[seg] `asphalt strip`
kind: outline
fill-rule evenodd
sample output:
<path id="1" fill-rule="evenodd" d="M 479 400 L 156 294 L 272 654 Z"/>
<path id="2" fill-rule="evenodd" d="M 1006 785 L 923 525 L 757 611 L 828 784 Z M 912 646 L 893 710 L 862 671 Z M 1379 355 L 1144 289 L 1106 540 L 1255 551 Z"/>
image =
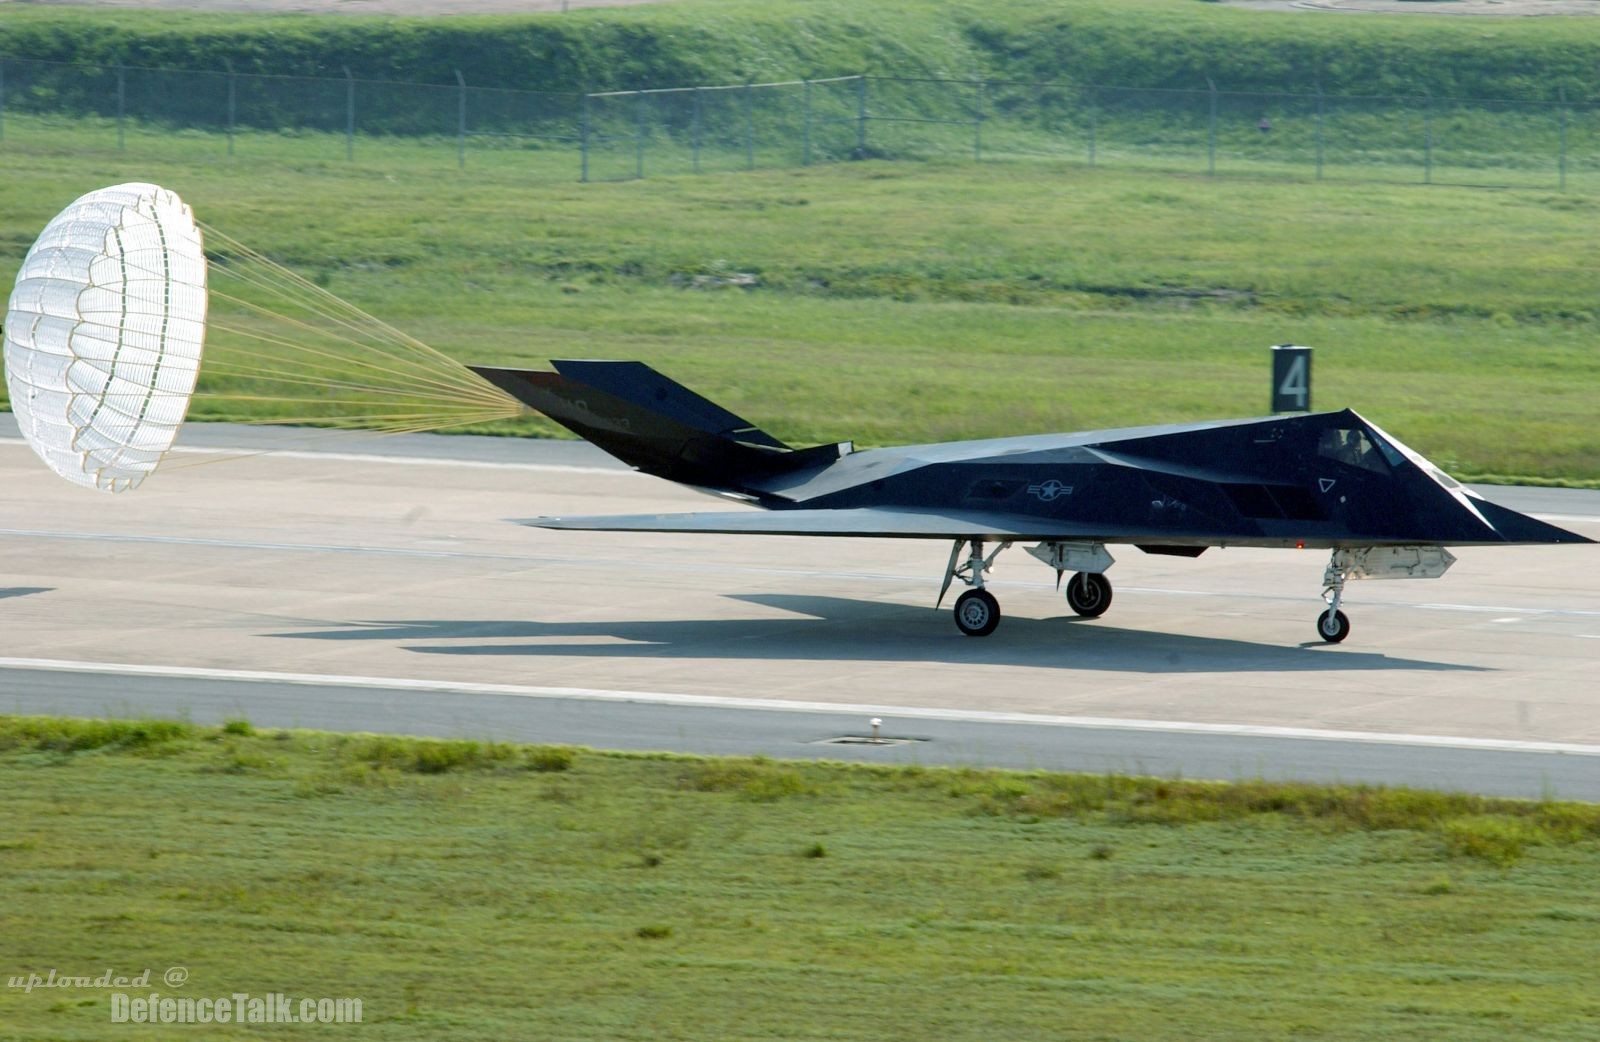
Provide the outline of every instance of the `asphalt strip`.
<path id="1" fill-rule="evenodd" d="M 662 692 L 510 685 L 381 677 L 309 674 L 85 661 L 0 657 L 0 668 L 281 684 L 314 687 L 353 687 L 395 691 L 472 694 L 816 713 L 854 713 L 862 716 L 1075 728 L 1278 738 L 1600 757 L 1600 745 L 1438 735 L 1364 732 L 1259 725 L 1053 715 L 924 707 L 745 698 Z"/>

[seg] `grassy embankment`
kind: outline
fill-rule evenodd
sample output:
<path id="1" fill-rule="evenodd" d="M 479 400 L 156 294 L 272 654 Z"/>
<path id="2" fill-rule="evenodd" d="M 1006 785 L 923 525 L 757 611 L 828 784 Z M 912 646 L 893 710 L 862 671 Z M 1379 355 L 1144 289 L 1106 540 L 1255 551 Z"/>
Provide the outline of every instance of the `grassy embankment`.
<path id="1" fill-rule="evenodd" d="M 1468 97 L 1579 105 L 1565 122 L 1548 109 L 1461 109 L 1435 103 L 1426 130 L 1422 103 L 1327 103 L 1321 133 L 1327 165 L 1373 177 L 1421 179 L 1429 136 L 1435 179 L 1554 184 L 1560 140 L 1565 135 L 1571 177 L 1600 174 L 1600 123 L 1581 107 L 1597 98 L 1600 21 L 1589 19 L 1319 18 L 1175 0 L 1073 0 L 1041 7 L 1023 0 L 902 0 L 864 5 L 824 0 L 690 0 L 678 3 L 524 17 L 338 18 L 15 8 L 0 13 L 0 51 L 15 57 L 102 64 L 98 74 L 13 66 L 8 83 L 9 112 L 110 116 L 117 102 L 112 64 L 132 65 L 126 99 L 130 119 L 220 131 L 227 117 L 220 71 L 330 77 L 326 83 L 244 84 L 237 103 L 240 126 L 340 130 L 344 121 L 343 69 L 363 78 L 436 84 L 440 89 L 361 88 L 357 120 L 366 132 L 450 136 L 456 131 L 456 70 L 466 71 L 468 85 L 564 93 L 856 74 L 995 81 L 980 102 L 969 88 L 920 82 L 875 85 L 868 106 L 873 118 L 903 116 L 968 121 L 981 109 L 990 154 L 1085 158 L 1092 121 L 1100 160 L 1193 168 L 1204 163 L 1213 128 L 1221 166 L 1310 170 L 1317 151 L 1316 104 L 1250 97 L 1247 92 Z M 572 97 L 517 101 L 480 92 L 469 99 L 469 123 L 480 132 L 545 135 L 538 148 L 577 135 L 581 116 Z M 880 121 L 871 126 L 869 152 L 884 157 L 967 154 L 974 134 L 966 127 Z M 798 160 L 802 101 L 797 92 L 756 94 L 753 132 L 758 148 Z M 613 101 L 590 106 L 594 134 L 623 138 L 599 162 L 606 177 L 632 172 L 633 104 Z M 738 94 L 705 96 L 705 136 L 732 158 L 743 151 L 744 109 Z M 690 135 L 690 101 L 654 99 L 648 136 L 663 159 Z M 1212 129 L 1206 97 L 1084 91 L 1087 84 L 1203 92 L 1209 80 L 1226 92 Z M 854 134 L 837 127 L 816 133 L 816 154 L 839 158 L 855 147 Z M 823 92 L 819 119 L 849 119 L 856 100 Z M 182 82 L 136 71 L 141 66 L 195 70 L 206 75 Z M 1040 92 L 1008 81 L 1043 81 L 1073 85 Z M 1255 129 L 1262 115 L 1275 124 L 1269 135 Z"/>
<path id="2" fill-rule="evenodd" d="M 1600 1011 L 1592 979 L 1593 934 L 1600 919 L 1600 816 L 1595 807 L 1341 787 L 1204 783 L 1045 774 L 626 756 L 545 748 L 139 723 L 0 718 L 0 864 L 7 896 L 0 919 L 7 972 L 190 969 L 185 995 L 282 992 L 295 996 L 363 998 L 364 1027 L 271 1029 L 291 1038 L 355 1030 L 374 1039 L 436 1037 L 904 1039 L 1083 1038 L 1562 1039 L 1582 1037 Z M 108 1032 L 105 993 L 0 990 L 0 1039 L 100 1039 Z M 119 1038 L 172 1038 L 172 1029 L 117 1025 Z M 258 1029 L 214 1026 L 206 1038 L 251 1038 Z"/>
<path id="3" fill-rule="evenodd" d="M 678 0 L 672 3 L 518 17 L 370 18 L 188 13 L 12 5 L 0 15 L 0 49 L 12 57 L 219 70 L 226 56 L 240 72 L 340 77 L 346 65 L 358 76 L 454 85 L 454 69 L 468 70 L 470 83 L 546 91 L 626 89 L 854 73 L 1047 80 L 1171 89 L 1204 89 L 1208 75 L 1225 91 L 1324 90 L 1332 94 L 1499 98 L 1525 100 L 1600 100 L 1594 60 L 1600 55 L 1600 23 L 1586 18 L 1327 18 L 1176 0 L 1060 0 L 1044 6 L 1030 0 L 892 0 L 866 5 L 840 0 Z"/>

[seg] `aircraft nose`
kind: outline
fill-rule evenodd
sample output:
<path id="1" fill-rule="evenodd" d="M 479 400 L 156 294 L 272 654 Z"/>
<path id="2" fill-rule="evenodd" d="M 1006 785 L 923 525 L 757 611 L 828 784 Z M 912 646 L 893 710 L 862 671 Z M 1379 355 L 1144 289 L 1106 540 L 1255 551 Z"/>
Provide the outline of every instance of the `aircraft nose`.
<path id="1" fill-rule="evenodd" d="M 1506 542 L 1534 544 L 1577 544 L 1594 543 L 1594 540 L 1485 500 L 1475 500 L 1474 505 L 1495 530 Z"/>

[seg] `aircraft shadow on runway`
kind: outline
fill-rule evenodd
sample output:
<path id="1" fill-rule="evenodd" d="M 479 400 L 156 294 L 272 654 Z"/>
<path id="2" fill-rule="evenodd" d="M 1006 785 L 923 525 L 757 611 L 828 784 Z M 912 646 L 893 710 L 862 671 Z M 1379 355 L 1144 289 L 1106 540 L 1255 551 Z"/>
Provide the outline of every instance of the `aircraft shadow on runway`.
<path id="1" fill-rule="evenodd" d="M 420 654 L 475 656 L 570 656 L 600 658 L 677 658 L 942 662 L 965 664 L 1053 667 L 1137 673 L 1394 670 L 1484 671 L 1484 667 L 1398 658 L 1349 646 L 1280 645 L 1225 638 L 1123 629 L 1103 620 L 1007 618 L 993 635 L 979 639 L 963 637 L 950 624 L 946 612 L 880 602 L 830 597 L 772 594 L 735 596 L 731 599 L 792 612 L 805 618 L 541 621 L 529 620 L 398 620 L 340 623 L 334 629 L 272 634 L 287 639 L 392 641 Z M 420 646 L 410 643 L 421 640 L 462 642 Z M 607 638 L 625 643 L 595 643 Z"/>
<path id="2" fill-rule="evenodd" d="M 40 587 L 0 587 L 0 599 L 26 596 L 41 593 L 52 592 L 56 588 Z"/>

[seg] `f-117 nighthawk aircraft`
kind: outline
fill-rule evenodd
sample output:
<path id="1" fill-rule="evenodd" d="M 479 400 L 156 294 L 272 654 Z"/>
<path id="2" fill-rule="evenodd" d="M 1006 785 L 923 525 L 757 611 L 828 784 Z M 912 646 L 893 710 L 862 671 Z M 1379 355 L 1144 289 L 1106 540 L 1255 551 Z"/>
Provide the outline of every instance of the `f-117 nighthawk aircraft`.
<path id="1" fill-rule="evenodd" d="M 1196 557 L 1212 546 L 1291 547 L 1332 550 L 1315 630 L 1324 642 L 1342 642 L 1351 630 L 1340 604 L 1348 579 L 1439 577 L 1455 561 L 1445 546 L 1594 542 L 1495 504 L 1464 487 L 1354 411 L 958 442 L 855 451 L 849 442 L 794 449 L 637 361 L 554 361 L 555 372 L 474 367 L 476 372 L 533 408 L 640 471 L 764 509 L 633 516 L 539 517 L 519 523 L 553 529 L 947 539 L 953 542 L 938 601 L 956 579 L 969 587 L 954 604 L 955 623 L 964 635 L 985 636 L 995 629 L 1002 613 L 984 578 L 999 552 L 1019 541 L 1058 575 L 1074 573 L 1066 585 L 1067 605 L 1080 616 L 1101 616 L 1112 602 L 1107 544 L 1130 544 L 1147 553 Z"/>

